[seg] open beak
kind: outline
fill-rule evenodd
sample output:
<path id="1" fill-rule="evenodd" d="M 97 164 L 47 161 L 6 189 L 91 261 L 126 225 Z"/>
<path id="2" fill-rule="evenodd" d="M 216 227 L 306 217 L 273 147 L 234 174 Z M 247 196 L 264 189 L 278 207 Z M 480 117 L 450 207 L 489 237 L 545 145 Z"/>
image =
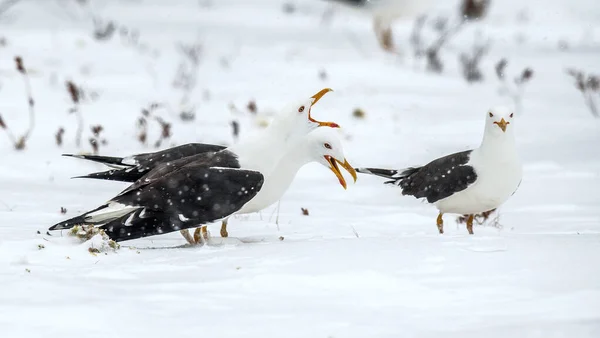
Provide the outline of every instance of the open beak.
<path id="1" fill-rule="evenodd" d="M 507 125 L 511 123 L 506 121 L 505 121 L 503 117 L 500 122 L 496 121 L 493 123 L 496 124 L 501 128 L 504 133 L 506 130 Z"/>
<path id="2" fill-rule="evenodd" d="M 346 189 L 347 185 L 345 179 L 342 174 L 338 166 L 338 163 L 345 169 L 350 173 L 356 183 L 357 175 L 355 169 L 350 165 L 346 159 L 342 162 L 326 154 L 325 158 L 330 165 L 330 170 L 335 174 L 343 188 Z"/>
<path id="3" fill-rule="evenodd" d="M 313 106 L 327 93 L 331 91 L 334 91 L 330 88 L 325 88 L 320 91 L 311 97 L 313 100 L 308 112 L 308 117 L 309 121 L 313 122 L 318 124 L 319 127 L 324 126 L 333 128 L 337 128 L 341 127 L 336 123 L 332 122 L 324 122 L 318 121 L 313 118 L 312 119 L 311 112 L 312 106 Z"/>

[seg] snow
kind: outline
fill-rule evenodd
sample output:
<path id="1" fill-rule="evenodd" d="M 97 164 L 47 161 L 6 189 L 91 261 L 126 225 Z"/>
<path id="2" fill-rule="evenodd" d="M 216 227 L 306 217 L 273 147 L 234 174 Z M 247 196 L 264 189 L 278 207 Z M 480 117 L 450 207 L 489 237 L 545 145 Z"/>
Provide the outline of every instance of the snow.
<path id="1" fill-rule="evenodd" d="M 600 74 L 600 7 L 596 0 L 560 1 L 494 1 L 488 17 L 481 23 L 464 29 L 441 54 L 447 68 L 442 76 L 425 72 L 422 63 L 385 54 L 378 48 L 369 18 L 344 11 L 335 12 L 330 23 L 320 17 L 330 7 L 324 2 L 295 1 L 296 12 L 285 14 L 282 0 L 179 1 L 176 5 L 157 0 L 91 2 L 92 10 L 67 1 L 22 1 L 0 17 L 0 34 L 8 43 L 0 51 L 0 115 L 16 135 L 28 126 L 24 81 L 14 67 L 13 56 L 22 55 L 35 98 L 36 126 L 25 150 L 17 153 L 0 129 L 0 326 L 3 337 L 168 337 L 509 337 L 600 337 L 600 119 L 594 119 L 564 69 L 572 67 Z M 513 102 L 500 94 L 492 66 L 506 56 L 510 78 L 529 65 L 535 72 L 524 92 L 521 116 L 516 116 L 517 143 L 524 166 L 524 179 L 518 191 L 500 210 L 500 228 L 475 225 L 473 237 L 449 215 L 445 217 L 445 235 L 437 234 L 435 207 L 401 195 L 396 186 L 384 186 L 381 179 L 362 175 L 344 191 L 330 171 L 315 163 L 303 167 L 281 202 L 259 213 L 230 218 L 228 239 L 213 238 L 213 245 L 189 247 L 179 232 L 122 243 L 121 250 L 90 254 L 89 249 L 98 239 L 83 243 L 59 232 L 46 236 L 47 227 L 100 205 L 127 187 L 123 183 L 69 178 L 105 169 L 99 164 L 59 155 L 89 150 L 90 125 L 102 124 L 108 144 L 100 146 L 100 155 L 122 156 L 150 151 L 161 130 L 149 122 L 149 146 L 138 143 L 136 125 L 141 109 L 156 101 L 168 104 L 155 113 L 172 124 L 173 135 L 162 147 L 190 142 L 233 144 L 230 121 L 239 121 L 241 140 L 287 103 L 327 87 L 334 88 L 311 111 L 315 119 L 339 122 L 346 159 L 356 167 L 403 167 L 421 164 L 445 154 L 479 146 L 487 108 Z M 201 43 L 202 50 L 196 86 L 188 103 L 180 103 L 183 92 L 173 88 L 173 77 L 182 58 L 176 43 Z M 492 49 L 483 62 L 484 83 L 468 84 L 461 78 L 457 54 L 472 45 L 476 31 L 492 40 Z M 140 44 L 135 45 L 117 34 L 101 43 L 92 38 L 91 13 L 138 31 Z M 99 98 L 79 104 L 86 128 L 81 149 L 75 146 L 76 119 L 64 84 L 69 79 Z M 395 23 L 395 39 L 407 52 L 411 21 Z M 196 107 L 196 121 L 184 122 L 177 115 L 189 104 Z M 65 130 L 63 147 L 56 146 L 53 136 L 61 125 Z M 254 99 L 259 113 L 254 117 L 244 107 Z M 364 120 L 351 117 L 355 107 L 366 111 Z M 557 47 L 564 40 L 569 47 L 564 51 Z M 215 235 L 220 223 L 208 226 Z M 300 208 L 309 209 L 310 216 L 303 216 Z"/>

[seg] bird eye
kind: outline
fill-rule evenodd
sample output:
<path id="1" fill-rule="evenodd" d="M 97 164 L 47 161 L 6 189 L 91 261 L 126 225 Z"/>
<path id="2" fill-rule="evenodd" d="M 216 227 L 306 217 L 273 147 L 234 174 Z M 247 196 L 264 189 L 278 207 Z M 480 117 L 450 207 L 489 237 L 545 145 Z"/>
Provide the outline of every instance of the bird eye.
<path id="1" fill-rule="evenodd" d="M 513 118 L 513 114 L 515 113 L 512 113 L 508 116 L 511 118 Z"/>
<path id="2" fill-rule="evenodd" d="M 489 116 L 492 117 L 493 117 L 493 115 L 490 111 L 489 113 Z"/>
<path id="3" fill-rule="evenodd" d="M 328 149 L 332 149 L 331 145 L 328 143 L 324 143 L 324 147 Z"/>
<path id="4" fill-rule="evenodd" d="M 298 112 L 301 113 L 304 111 L 305 107 L 304 106 L 300 106 L 302 107 L 298 108 Z"/>

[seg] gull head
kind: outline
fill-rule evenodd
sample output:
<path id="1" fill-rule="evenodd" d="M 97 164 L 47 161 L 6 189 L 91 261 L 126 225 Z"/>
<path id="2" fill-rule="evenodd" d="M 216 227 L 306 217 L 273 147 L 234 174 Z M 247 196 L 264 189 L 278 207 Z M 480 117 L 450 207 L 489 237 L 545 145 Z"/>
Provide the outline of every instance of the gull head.
<path id="1" fill-rule="evenodd" d="M 505 106 L 497 106 L 490 109 L 486 114 L 486 131 L 496 135 L 504 135 L 507 131 L 512 130 L 514 121 L 513 120 L 514 114 L 512 110 Z"/>
<path id="2" fill-rule="evenodd" d="M 344 189 L 348 188 L 347 187 L 346 181 L 339 168 L 341 167 L 348 171 L 356 183 L 357 175 L 355 169 L 349 163 L 345 157 L 342 145 L 339 139 L 332 130 L 323 128 L 311 132 L 308 136 L 308 147 L 310 159 L 326 167 L 332 171 Z"/>
<path id="3" fill-rule="evenodd" d="M 275 119 L 272 123 L 280 130 L 285 131 L 288 136 L 287 139 L 296 139 L 306 135 L 313 130 L 322 127 L 339 128 L 338 124 L 334 122 L 323 122 L 315 119 L 312 115 L 312 108 L 323 96 L 333 90 L 329 88 L 325 88 L 310 97 L 287 105 L 284 109 Z"/>

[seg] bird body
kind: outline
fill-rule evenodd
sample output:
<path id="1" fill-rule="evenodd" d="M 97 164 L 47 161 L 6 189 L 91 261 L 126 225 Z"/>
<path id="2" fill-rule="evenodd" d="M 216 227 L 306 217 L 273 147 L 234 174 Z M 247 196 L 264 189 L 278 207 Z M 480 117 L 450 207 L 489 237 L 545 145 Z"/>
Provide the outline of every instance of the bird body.
<path id="1" fill-rule="evenodd" d="M 435 202 L 436 207 L 443 213 L 452 213 L 464 215 L 474 214 L 495 209 L 501 205 L 517 190 L 522 178 L 522 167 L 517 155 L 513 137 L 490 140 L 471 152 L 469 161 L 467 165 L 475 168 L 477 179 L 464 190 L 457 192 L 453 195 Z M 502 144 L 506 142 L 513 144 Z"/>
<path id="2" fill-rule="evenodd" d="M 262 189 L 257 193 L 255 197 L 243 206 L 236 214 L 245 214 L 259 211 L 271 205 L 280 200 L 289 187 L 300 168 L 313 161 L 321 164 L 331 169 L 338 178 L 342 186 L 346 189 L 346 183 L 337 166 L 336 162 L 349 171 L 356 181 L 356 173 L 345 158 L 341 143 L 331 130 L 319 128 L 313 131 L 289 148 L 285 155 L 281 158 L 270 175 L 265 178 Z"/>
<path id="3" fill-rule="evenodd" d="M 430 6 L 432 2 L 431 0 L 325 0 L 329 2 L 343 4 L 352 9 L 380 17 L 386 21 L 390 21 L 396 18 L 412 16 L 412 15 L 421 14 L 422 11 Z"/>
<path id="4" fill-rule="evenodd" d="M 392 35 L 392 25 L 394 21 L 403 18 L 409 18 L 424 14 L 424 12 L 432 7 L 432 0 L 325 0 L 335 4 L 336 3 L 341 4 L 355 11 L 370 15 L 373 19 L 373 28 L 379 43 L 383 50 L 394 53 L 400 53 L 395 46 Z"/>

